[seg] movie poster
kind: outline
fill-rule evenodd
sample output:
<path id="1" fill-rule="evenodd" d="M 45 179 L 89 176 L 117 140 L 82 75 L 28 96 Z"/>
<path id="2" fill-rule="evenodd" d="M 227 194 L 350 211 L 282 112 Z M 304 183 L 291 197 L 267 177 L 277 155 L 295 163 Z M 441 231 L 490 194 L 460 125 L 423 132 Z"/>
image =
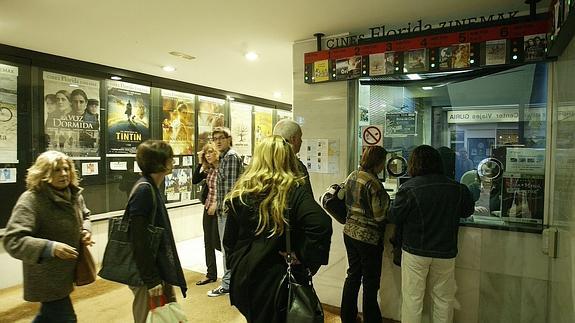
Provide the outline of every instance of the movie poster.
<path id="1" fill-rule="evenodd" d="M 506 42 L 505 38 L 500 40 L 487 41 L 485 44 L 485 65 L 489 66 L 490 65 L 497 65 L 506 63 Z"/>
<path id="2" fill-rule="evenodd" d="M 202 149 L 205 144 L 211 139 L 211 134 L 214 127 L 224 127 L 224 109 L 225 101 L 221 99 L 199 96 L 198 123 L 198 132 L 199 136 L 198 141 L 198 150 Z"/>
<path id="3" fill-rule="evenodd" d="M 163 116 L 162 121 L 162 139 L 170 144 L 174 152 L 174 155 L 194 155 L 194 136 L 195 130 L 194 126 L 195 118 L 194 112 L 195 96 L 196 95 L 162 89 L 161 91 Z"/>
<path id="4" fill-rule="evenodd" d="M 267 108 L 260 107 L 254 106 L 254 118 L 255 140 L 255 145 L 259 144 L 263 139 L 271 135 L 273 126 L 272 121 L 272 110 Z"/>
<path id="5" fill-rule="evenodd" d="M 278 122 L 284 119 L 292 119 L 292 112 L 290 111 L 281 110 L 277 109 L 276 112 L 277 122 Z"/>
<path id="6" fill-rule="evenodd" d="M 313 63 L 314 75 L 314 82 L 321 82 L 328 81 L 329 79 L 329 66 L 327 58 L 326 60 L 317 61 Z"/>
<path id="7" fill-rule="evenodd" d="M 149 123 L 150 109 L 150 87 L 123 82 L 113 81 L 107 81 L 108 99 L 107 121 L 108 127 L 108 155 L 121 154 L 135 154 L 137 146 L 142 142 L 150 138 L 150 127 Z"/>
<path id="8" fill-rule="evenodd" d="M 404 68 L 405 72 L 411 73 L 427 71 L 427 49 L 418 49 L 414 50 L 408 51 L 404 53 Z"/>
<path id="9" fill-rule="evenodd" d="M 0 163 L 18 163 L 17 154 L 17 87 L 18 67 L 0 64 Z"/>
<path id="10" fill-rule="evenodd" d="M 501 216 L 509 221 L 540 224 L 543 220 L 544 206 L 544 194 L 545 180 L 543 175 L 515 175 L 505 174 L 503 178 L 503 184 L 501 202 L 502 207 L 501 212 Z"/>
<path id="11" fill-rule="evenodd" d="M 253 106 L 239 103 L 231 103 L 230 108 L 231 131 L 233 138 L 233 146 L 235 151 L 241 156 L 252 156 L 252 107 Z"/>
<path id="12" fill-rule="evenodd" d="M 100 81 L 49 72 L 43 72 L 44 84 L 44 100 L 45 142 L 47 150 L 57 150 L 77 159 L 93 159 L 99 157 L 100 137 L 100 103 L 99 99 Z"/>
<path id="13" fill-rule="evenodd" d="M 386 74 L 386 75 L 395 73 L 395 68 L 396 52 L 392 51 L 389 51 L 384 53 L 385 60 L 384 67 L 384 74 Z"/>
<path id="14" fill-rule="evenodd" d="M 534 61 L 541 60 L 545 58 L 546 41 L 546 34 L 536 34 L 532 35 L 524 36 L 524 53 L 525 61 Z"/>
<path id="15" fill-rule="evenodd" d="M 464 68 L 468 68 L 470 65 L 470 43 L 461 43 L 463 44 L 458 44 L 447 47 L 440 48 L 439 53 L 439 69 L 444 70 Z"/>
<path id="16" fill-rule="evenodd" d="M 192 185 L 192 170 L 189 168 L 181 168 L 177 169 L 173 169 L 171 174 L 166 175 L 165 180 L 165 193 L 168 201 L 183 201 L 191 199 Z"/>
<path id="17" fill-rule="evenodd" d="M 386 74 L 385 71 L 385 54 L 383 53 L 379 53 L 377 54 L 373 54 L 369 55 L 369 75 L 372 76 L 377 76 Z"/>
<path id="18" fill-rule="evenodd" d="M 336 80 L 344 80 L 354 78 L 360 76 L 361 72 L 361 56 L 353 56 L 353 57 L 342 59 L 336 60 Z"/>

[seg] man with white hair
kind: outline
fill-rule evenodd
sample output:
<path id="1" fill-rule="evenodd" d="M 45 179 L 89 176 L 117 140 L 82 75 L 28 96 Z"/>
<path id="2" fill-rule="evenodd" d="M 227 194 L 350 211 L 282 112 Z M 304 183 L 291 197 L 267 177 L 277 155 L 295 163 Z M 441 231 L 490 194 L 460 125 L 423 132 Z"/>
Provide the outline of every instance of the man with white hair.
<path id="1" fill-rule="evenodd" d="M 275 126 L 273 130 L 273 134 L 281 136 L 288 141 L 291 145 L 295 154 L 298 154 L 300 150 L 302 142 L 302 133 L 301 128 L 298 123 L 290 119 L 281 119 Z M 304 187 L 313 195 L 313 193 L 307 169 L 304 164 L 300 160 L 300 170 L 305 177 L 305 182 Z"/>

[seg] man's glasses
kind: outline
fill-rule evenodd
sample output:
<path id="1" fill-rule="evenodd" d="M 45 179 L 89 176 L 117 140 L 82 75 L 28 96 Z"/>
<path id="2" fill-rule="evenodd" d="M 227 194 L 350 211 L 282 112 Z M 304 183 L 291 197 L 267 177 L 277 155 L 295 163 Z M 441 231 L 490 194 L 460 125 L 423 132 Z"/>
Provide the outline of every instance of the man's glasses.
<path id="1" fill-rule="evenodd" d="M 213 137 L 213 139 L 212 137 L 213 141 L 222 141 L 228 138 L 229 137 L 221 136 L 217 136 L 219 137 Z"/>

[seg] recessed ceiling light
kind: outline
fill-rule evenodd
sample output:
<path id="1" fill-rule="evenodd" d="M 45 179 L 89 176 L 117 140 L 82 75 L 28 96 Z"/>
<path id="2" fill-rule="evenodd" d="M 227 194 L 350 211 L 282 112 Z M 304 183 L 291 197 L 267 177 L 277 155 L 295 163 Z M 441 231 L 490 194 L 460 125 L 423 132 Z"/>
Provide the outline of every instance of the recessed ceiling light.
<path id="1" fill-rule="evenodd" d="M 69 84 L 70 87 L 74 87 L 78 88 L 80 86 L 76 84 Z"/>
<path id="2" fill-rule="evenodd" d="M 280 98 L 282 97 L 282 93 L 278 91 L 277 91 L 273 93 L 273 97 L 276 98 Z"/>
<path id="3" fill-rule="evenodd" d="M 173 72 L 177 69 L 175 67 L 171 66 L 163 66 L 162 69 L 166 72 Z"/>
<path id="4" fill-rule="evenodd" d="M 434 88 L 430 86 L 425 86 L 421 88 L 424 90 L 431 90 Z"/>
<path id="5" fill-rule="evenodd" d="M 196 59 L 196 57 L 191 55 L 176 51 L 173 51 L 169 52 L 169 54 L 174 56 L 189 60 L 191 60 Z"/>
<path id="6" fill-rule="evenodd" d="M 122 80 L 122 77 L 116 76 L 112 76 L 111 79 L 114 80 L 118 80 L 116 81 Z"/>
<path id="7" fill-rule="evenodd" d="M 253 52 L 248 52 L 245 54 L 245 58 L 250 61 L 254 61 L 258 59 L 259 55 L 257 53 Z"/>

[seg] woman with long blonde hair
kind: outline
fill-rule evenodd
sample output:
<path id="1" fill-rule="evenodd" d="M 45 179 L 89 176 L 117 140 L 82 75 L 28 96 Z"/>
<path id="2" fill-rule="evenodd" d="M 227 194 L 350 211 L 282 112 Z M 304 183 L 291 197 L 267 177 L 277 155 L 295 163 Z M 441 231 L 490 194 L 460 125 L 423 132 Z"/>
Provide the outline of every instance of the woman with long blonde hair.
<path id="1" fill-rule="evenodd" d="M 285 314 L 278 310 L 282 305 L 278 304 L 273 296 L 286 272 L 285 249 L 285 234 L 288 225 L 290 229 L 292 250 L 300 265 L 296 265 L 302 272 L 309 270 L 313 275 L 321 265 L 327 264 L 332 231 L 330 218 L 314 200 L 313 196 L 304 187 L 304 178 L 298 168 L 298 162 L 290 144 L 280 136 L 272 136 L 264 139 L 256 148 L 252 161 L 225 199 L 229 212 L 223 242 L 227 257 L 226 261 L 231 269 L 230 296 L 231 303 L 236 306 L 249 322 L 283 322 Z"/>

